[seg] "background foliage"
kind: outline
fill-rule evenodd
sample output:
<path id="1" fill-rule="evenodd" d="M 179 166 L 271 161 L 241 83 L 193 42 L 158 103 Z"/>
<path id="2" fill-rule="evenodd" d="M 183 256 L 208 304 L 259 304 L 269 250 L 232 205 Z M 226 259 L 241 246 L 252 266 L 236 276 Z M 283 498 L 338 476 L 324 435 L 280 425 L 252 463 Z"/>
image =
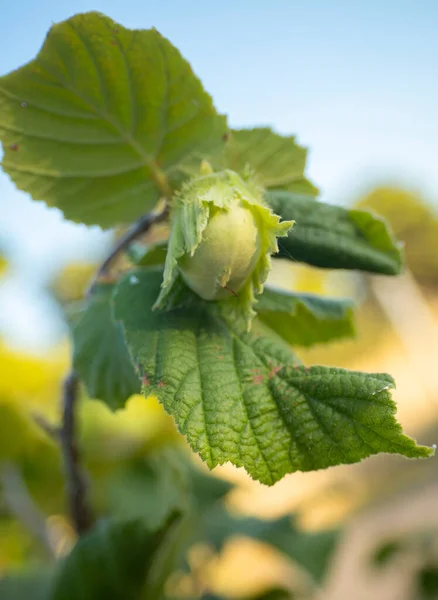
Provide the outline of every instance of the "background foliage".
<path id="1" fill-rule="evenodd" d="M 348 269 L 392 275 L 401 273 L 401 250 L 381 218 L 357 209 L 369 206 L 385 214 L 408 247 L 422 246 L 428 257 L 434 224 L 427 207 L 400 190 L 378 189 L 350 210 L 317 202 L 318 189 L 305 176 L 306 151 L 291 137 L 283 137 L 266 128 L 227 131 L 225 119 L 215 111 L 210 98 L 177 50 L 156 31 L 131 31 L 93 12 L 54 26 L 36 60 L 0 79 L 0 132 L 5 153 L 2 166 L 18 187 L 60 209 L 70 219 L 104 227 L 124 225 L 154 207 L 160 195 L 169 195 L 208 158 L 215 167 L 250 172 L 267 190 L 265 201 L 284 218 L 298 221 L 293 233 L 279 246 L 281 259 L 257 308 L 258 320 L 251 335 L 181 287 L 172 314 L 152 317 L 151 306 L 158 293 L 164 254 L 160 236 L 132 247 L 118 268 L 135 267 L 120 279 L 118 269 L 83 303 L 81 273 L 88 279 L 88 266 L 62 274 L 51 287 L 72 330 L 73 362 L 84 384 L 79 413 L 79 446 L 87 474 L 91 504 L 99 522 L 91 532 L 77 541 L 66 511 L 58 436 L 58 389 L 68 361 L 66 352 L 46 361 L 18 355 L 5 347 L 0 357 L 5 375 L 0 389 L 2 520 L 5 543 L 0 591 L 5 598 L 39 597 L 44 598 L 113 598 L 210 597 L 210 592 L 229 593 L 216 587 L 210 569 L 233 537 L 255 539 L 283 557 L 294 575 L 254 591 L 254 598 L 313 597 L 324 583 L 342 534 L 340 522 L 312 532 L 303 523 L 306 511 L 268 519 L 239 515 L 235 503 L 238 487 L 195 466 L 185 442 L 157 401 L 158 397 L 192 447 L 212 467 L 230 460 L 264 483 L 272 484 L 286 474 L 353 462 L 383 450 L 420 458 L 432 453 L 403 434 L 394 417 L 390 376 L 323 367 L 304 367 L 288 345 L 303 347 L 353 336 L 354 328 L 349 300 L 312 295 L 312 284 L 299 291 L 297 261 L 326 269 Z M 412 576 L 416 593 L 431 598 L 436 590 L 436 563 L 429 545 L 400 539 L 370 551 L 369 562 L 385 567 L 406 545 L 425 560 Z M 361 310 L 382 309 L 381 321 L 373 314 L 374 328 L 387 329 L 388 310 L 380 289 L 362 277 L 361 287 L 369 295 Z M 421 260 L 419 251 L 406 254 L 420 300 L 416 281 L 434 295 L 433 265 Z M 322 290 L 330 274 L 305 268 L 300 275 Z M 284 264 L 294 284 L 275 289 L 275 276 Z M 393 205 L 400 202 L 413 217 L 402 224 Z M 24 564 L 27 572 L 18 574 L 10 568 Z M 140 384 L 148 400 L 140 396 Z"/>

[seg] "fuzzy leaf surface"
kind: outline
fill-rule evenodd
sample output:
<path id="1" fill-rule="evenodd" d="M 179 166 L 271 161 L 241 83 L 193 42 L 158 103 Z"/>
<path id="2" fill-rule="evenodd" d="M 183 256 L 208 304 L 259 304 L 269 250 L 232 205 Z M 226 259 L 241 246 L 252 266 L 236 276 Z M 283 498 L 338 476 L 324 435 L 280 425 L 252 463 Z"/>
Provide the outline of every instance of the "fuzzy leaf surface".
<path id="1" fill-rule="evenodd" d="M 85 386 L 90 397 L 101 400 L 114 410 L 123 407 L 127 399 L 141 390 L 140 382 L 132 364 L 125 342 L 121 326 L 113 321 L 110 304 L 113 286 L 109 284 L 102 284 L 97 286 L 90 299 L 83 304 L 71 317 L 71 327 L 74 347 L 73 356 L 73 364 Z"/>
<path id="2" fill-rule="evenodd" d="M 97 224 L 105 228 L 131 222 L 154 207 L 161 195 L 169 193 L 173 181 L 179 181 L 207 155 L 221 151 L 226 127 L 225 118 L 217 114 L 211 99 L 187 62 L 173 45 L 156 30 L 131 30 L 96 12 L 77 15 L 52 26 L 37 57 L 26 65 L 0 78 L 0 136 L 4 150 L 3 167 L 19 189 L 27 192 L 34 198 L 61 209 L 67 219 L 88 224 Z"/>
<path id="3" fill-rule="evenodd" d="M 282 136 L 265 127 L 250 129 L 231 130 L 229 139 L 226 148 L 226 167 L 241 173 L 248 167 L 253 171 L 258 182 L 265 188 L 287 189 L 299 193 L 305 193 L 315 197 L 318 193 L 318 189 L 304 177 L 307 153 L 307 149 L 297 144 L 295 136 Z"/>
<path id="4" fill-rule="evenodd" d="M 217 303 L 200 301 L 162 313 L 151 311 L 161 284 L 161 272 L 140 269 L 135 272 L 137 283 L 133 286 L 128 275 L 118 284 L 115 294 L 115 317 L 122 322 L 130 352 L 142 376 L 145 394 L 156 394 L 192 447 L 211 468 L 229 461 L 239 467 L 244 467 L 252 477 L 268 485 L 273 484 L 287 473 L 320 469 L 335 465 L 353 463 L 378 452 L 398 453 L 408 457 L 428 457 L 434 452 L 429 448 L 418 445 L 410 438 L 404 435 L 394 416 L 396 410 L 390 391 L 394 384 L 390 376 L 383 374 L 368 374 L 327 367 L 301 367 L 293 353 L 273 339 L 246 332 L 227 320 Z"/>
<path id="5" fill-rule="evenodd" d="M 347 299 L 329 298 L 312 294 L 301 294 L 267 287 L 256 305 L 256 310 L 261 321 L 273 330 L 291 345 L 302 346 L 308 346 L 354 336 L 353 303 Z"/>
<path id="6" fill-rule="evenodd" d="M 380 274 L 395 275 L 402 271 L 403 259 L 400 247 L 396 242 L 384 220 L 366 211 L 348 209 L 319 202 L 308 197 L 284 191 L 268 191 L 265 198 L 274 211 L 285 219 L 294 219 L 297 223 L 285 239 L 279 241 L 279 257 L 307 263 L 318 267 L 340 269 L 356 269 Z"/>

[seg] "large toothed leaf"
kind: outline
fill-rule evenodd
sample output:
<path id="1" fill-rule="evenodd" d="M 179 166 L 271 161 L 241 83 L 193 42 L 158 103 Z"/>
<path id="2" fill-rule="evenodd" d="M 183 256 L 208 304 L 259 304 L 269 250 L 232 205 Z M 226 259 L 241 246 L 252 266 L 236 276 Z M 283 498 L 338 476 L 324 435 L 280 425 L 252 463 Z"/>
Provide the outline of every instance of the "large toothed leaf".
<path id="1" fill-rule="evenodd" d="M 238 172 L 242 172 L 248 167 L 253 171 L 256 178 L 264 188 L 286 188 L 299 193 L 306 193 L 316 197 L 318 189 L 306 179 L 304 175 L 306 162 L 307 150 L 296 143 L 295 136 L 282 136 L 265 127 L 251 129 L 231 130 L 227 144 L 225 158 L 227 167 Z"/>
<path id="2" fill-rule="evenodd" d="M 228 461 L 245 468 L 251 476 L 267 484 L 273 484 L 288 472 L 314 470 L 344 463 L 352 463 L 379 452 L 397 453 L 410 457 L 431 456 L 432 449 L 416 445 L 412 439 L 404 435 L 394 417 L 395 407 L 390 394 L 393 382 L 388 375 L 351 372 L 336 368 L 299 366 L 294 354 L 272 339 L 245 333 L 234 324 L 230 326 L 219 311 L 218 303 L 200 301 L 189 306 L 162 313 L 151 311 L 162 280 L 159 272 L 138 269 L 134 273 L 137 282 L 134 286 L 130 274 L 118 284 L 115 295 L 115 317 L 123 323 L 128 347 L 147 384 L 143 392 L 156 394 L 192 447 L 207 463 L 210 468 Z"/>
<path id="3" fill-rule="evenodd" d="M 300 294 L 267 287 L 256 305 L 256 310 L 261 321 L 267 325 L 290 344 L 300 346 L 310 346 L 314 344 L 327 342 L 338 339 L 354 336 L 353 304 L 350 300 L 330 298 L 309 294 Z"/>
<path id="4" fill-rule="evenodd" d="M 0 79 L 0 136 L 4 150 L 3 167 L 18 187 L 36 199 L 61 209 L 67 218 L 104 227 L 130 222 L 153 208 L 160 196 L 168 191 L 169 181 L 179 181 L 185 171 L 193 169 L 205 155 L 219 151 L 224 145 L 225 119 L 216 113 L 212 100 L 177 49 L 156 30 L 129 30 L 102 15 L 93 12 L 75 16 L 51 28 L 40 52 L 33 61 Z"/>
<path id="5" fill-rule="evenodd" d="M 127 350 L 120 324 L 113 322 L 110 303 L 113 287 L 110 283 L 97 286 L 89 300 L 84 302 L 81 308 L 75 308 L 75 312 L 71 317 L 71 323 L 73 342 L 73 364 L 85 386 L 90 397 L 102 400 L 112 409 L 122 408 L 129 397 L 140 392 L 140 382 L 132 364 Z"/>
<path id="6" fill-rule="evenodd" d="M 402 253 L 384 220 L 366 211 L 350 210 L 316 201 L 307 196 L 301 196 L 284 191 L 271 191 L 266 194 L 266 200 L 276 213 L 287 219 L 294 219 L 297 223 L 286 239 L 279 241 L 279 252 L 277 256 L 303 262 L 320 267 L 344 269 L 357 269 L 372 272 L 392 275 L 400 273 L 402 269 Z"/>

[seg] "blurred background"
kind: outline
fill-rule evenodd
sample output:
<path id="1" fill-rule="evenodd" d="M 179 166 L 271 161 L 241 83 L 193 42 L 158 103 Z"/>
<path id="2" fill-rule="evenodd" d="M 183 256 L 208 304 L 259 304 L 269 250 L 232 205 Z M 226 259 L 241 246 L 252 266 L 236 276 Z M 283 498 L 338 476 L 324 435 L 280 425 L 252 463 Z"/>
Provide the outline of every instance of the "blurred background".
<path id="1" fill-rule="evenodd" d="M 2 8 L 2 36 L 0 42 L 0 75 L 34 58 L 50 25 L 81 11 L 100 10 L 129 28 L 155 27 L 179 48 L 214 99 L 218 110 L 228 114 L 231 127 L 270 125 L 279 133 L 297 135 L 300 143 L 309 148 L 308 176 L 321 189 L 321 201 L 370 209 L 385 216 L 406 248 L 407 274 L 395 279 L 325 271 L 278 261 L 271 278 L 276 284 L 333 296 L 352 296 L 357 302 L 357 339 L 298 352 L 307 364 L 331 364 L 359 370 L 391 372 L 397 383 L 398 416 L 406 432 L 425 444 L 438 443 L 438 380 L 435 373 L 438 355 L 438 86 L 436 75 L 438 4 L 433 0 L 396 0 L 359 2 L 312 0 L 306 2 L 227 0 L 220 3 L 191 2 L 87 1 L 22 0 Z M 79 297 L 95 265 L 104 257 L 112 241 L 112 233 L 66 222 L 59 211 L 32 201 L 0 172 L 0 453 L 15 441 L 14 460 L 20 464 L 40 505 L 59 534 L 60 552 L 69 539 L 67 523 L 59 515 L 55 496 L 63 493 L 62 480 L 52 476 L 58 460 L 29 416 L 41 415 L 49 422 L 57 417 L 59 384 L 68 367 L 69 349 L 61 302 Z M 253 482 L 240 470 L 223 466 L 216 474 L 237 484 L 227 501 L 243 513 L 271 518 L 297 511 L 304 528 L 341 527 L 343 539 L 319 594 L 327 600 L 343 598 L 397 600 L 438 597 L 438 484 L 437 459 L 417 463 L 394 457 L 374 457 L 361 464 L 314 473 L 290 475 L 270 489 Z M 98 454 L 102 463 L 114 461 L 120 447 L 129 455 L 158 437 L 175 435 L 169 422 L 153 402 L 148 409 L 135 397 L 127 409 L 112 415 L 97 402 L 82 411 L 82 442 L 85 454 Z M 215 592 L 241 596 L 267 581 L 281 585 L 294 577 L 288 566 L 254 542 L 235 540 L 228 544 L 206 574 Z M 0 572 L 36 560 L 38 554 L 26 525 L 12 518 L 8 504 L 8 481 L 2 481 L 3 496 L 0 500 Z M 253 572 L 250 584 L 242 573 Z M 53 505 L 45 498 L 49 489 Z"/>

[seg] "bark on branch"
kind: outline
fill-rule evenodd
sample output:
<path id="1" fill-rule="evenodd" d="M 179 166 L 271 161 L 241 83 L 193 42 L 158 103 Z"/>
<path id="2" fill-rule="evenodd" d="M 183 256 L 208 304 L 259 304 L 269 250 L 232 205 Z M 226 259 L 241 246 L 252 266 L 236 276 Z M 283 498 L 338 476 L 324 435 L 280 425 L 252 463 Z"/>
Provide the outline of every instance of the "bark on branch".
<path id="1" fill-rule="evenodd" d="M 76 436 L 76 409 L 79 387 L 79 379 L 76 372 L 72 371 L 67 377 L 64 382 L 63 391 L 63 416 L 61 434 L 61 443 L 67 482 L 67 490 L 70 512 L 75 528 L 78 534 L 84 533 L 92 527 L 93 523 L 93 516 L 87 502 L 87 489 L 85 476 L 80 463 L 80 459 Z"/>

